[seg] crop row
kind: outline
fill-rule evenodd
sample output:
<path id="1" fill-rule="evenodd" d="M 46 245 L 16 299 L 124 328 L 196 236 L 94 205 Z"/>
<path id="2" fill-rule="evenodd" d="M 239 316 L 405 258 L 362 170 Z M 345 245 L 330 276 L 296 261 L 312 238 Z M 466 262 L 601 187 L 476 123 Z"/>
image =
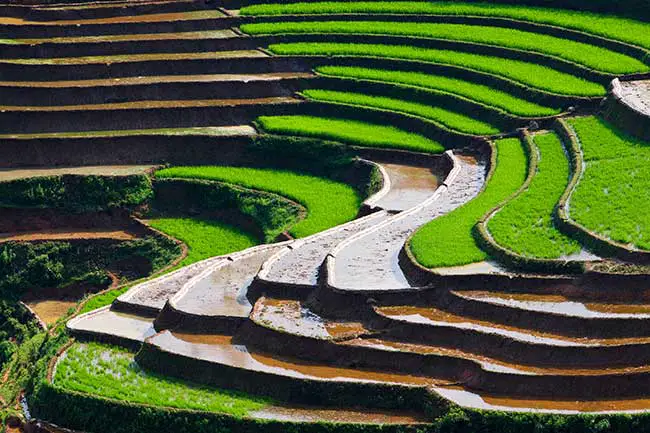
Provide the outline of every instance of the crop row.
<path id="1" fill-rule="evenodd" d="M 394 35 L 462 41 L 499 46 L 550 55 L 583 65 L 591 69 L 614 74 L 623 74 L 640 72 L 649 70 L 647 65 L 635 58 L 600 47 L 547 35 L 507 28 L 460 24 L 400 22 L 397 26 L 394 22 L 374 21 L 325 21 L 321 22 L 286 22 L 246 24 L 241 26 L 242 31 L 252 35 L 271 34 L 368 34 Z"/>
<path id="2" fill-rule="evenodd" d="M 321 101 L 333 102 L 364 106 L 407 113 L 426 118 L 442 125 L 447 128 L 474 135 L 491 135 L 499 133 L 499 129 L 487 123 L 453 111 L 439 107 L 387 97 L 362 94 L 358 93 L 316 89 L 303 90 L 303 94 L 309 98 Z"/>
<path id="3" fill-rule="evenodd" d="M 569 120 L 569 124 L 573 127 L 580 141 L 585 162 L 584 172 L 569 201 L 569 214 L 572 219 L 586 228 L 605 237 L 620 243 L 650 251 L 650 215 L 647 210 L 650 199 L 650 147 L 648 143 L 630 136 L 598 117 L 586 117 Z"/>
<path id="4" fill-rule="evenodd" d="M 650 49 L 650 24 L 632 19 L 583 11 L 576 11 L 511 4 L 498 4 L 492 3 L 443 1 L 437 2 L 413 1 L 367 1 L 333 2 L 312 2 L 252 5 L 241 9 L 241 15 L 264 15 L 317 14 L 323 15 L 360 13 L 381 14 L 436 15 L 498 17 L 551 25 L 581 31 L 636 45 Z"/>
<path id="5" fill-rule="evenodd" d="M 354 120 L 308 116 L 273 116 L 269 117 L 261 117 L 257 120 L 263 130 L 270 133 L 288 135 L 314 137 L 342 142 L 358 146 L 403 149 L 431 153 L 441 153 L 446 149 L 440 144 L 417 134 L 404 131 L 390 126 L 376 125 Z"/>
<path id="6" fill-rule="evenodd" d="M 271 44 L 268 49 L 276 54 L 285 55 L 364 56 L 422 61 L 426 62 L 459 66 L 504 77 L 535 88 L 553 93 L 578 96 L 603 96 L 606 92 L 603 85 L 540 65 L 521 61 L 490 56 L 446 50 L 393 45 L 344 43 L 320 43 L 299 42 L 293 43 Z"/>
<path id="7" fill-rule="evenodd" d="M 554 208 L 566 188 L 569 176 L 569 164 L 562 143 L 557 135 L 551 132 L 534 136 L 534 142 L 539 153 L 537 169 L 527 189 L 508 203 L 489 220 L 487 226 L 492 237 L 497 244 L 520 255 L 527 257 L 546 259 L 553 259 L 579 252 L 581 246 L 575 241 L 567 237 L 554 226 L 553 219 Z"/>
<path id="8" fill-rule="evenodd" d="M 485 187 L 478 197 L 459 208 L 424 225 L 413 235 L 409 242 L 409 247 L 417 261 L 425 267 L 432 268 L 458 266 L 482 261 L 488 258 L 487 254 L 478 247 L 473 235 L 474 226 L 486 213 L 511 196 L 520 188 L 527 176 L 527 157 L 521 142 L 516 138 L 496 140 L 496 155 L 493 159 L 493 166 Z"/>
<path id="9" fill-rule="evenodd" d="M 557 108 L 547 107 L 518 97 L 506 92 L 484 85 L 456 78 L 409 71 L 400 71 L 347 66 L 323 66 L 315 68 L 318 73 L 328 76 L 366 80 L 389 83 L 393 83 L 421 88 L 446 92 L 467 98 L 505 111 L 514 115 L 525 117 L 539 117 L 559 114 L 561 110 Z"/>
<path id="10" fill-rule="evenodd" d="M 249 188 L 263 190 L 276 193 L 289 198 L 305 206 L 308 211 L 307 217 L 291 228 L 290 233 L 296 237 L 304 237 L 346 222 L 354 218 L 357 214 L 361 201 L 359 193 L 351 186 L 331 180 L 290 171 L 258 168 L 215 166 L 198 166 L 194 167 L 173 167 L 156 172 L 156 178 L 176 178 L 213 180 L 237 184 Z"/>

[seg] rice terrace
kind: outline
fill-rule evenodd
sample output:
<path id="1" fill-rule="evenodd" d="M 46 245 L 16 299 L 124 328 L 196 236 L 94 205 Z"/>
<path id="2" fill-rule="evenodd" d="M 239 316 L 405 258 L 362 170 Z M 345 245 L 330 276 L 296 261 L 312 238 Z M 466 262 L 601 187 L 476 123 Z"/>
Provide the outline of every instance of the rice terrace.
<path id="1" fill-rule="evenodd" d="M 3 0 L 0 4 L 0 433 L 650 433 L 650 0 L 331 1 L 311 0 Z"/>

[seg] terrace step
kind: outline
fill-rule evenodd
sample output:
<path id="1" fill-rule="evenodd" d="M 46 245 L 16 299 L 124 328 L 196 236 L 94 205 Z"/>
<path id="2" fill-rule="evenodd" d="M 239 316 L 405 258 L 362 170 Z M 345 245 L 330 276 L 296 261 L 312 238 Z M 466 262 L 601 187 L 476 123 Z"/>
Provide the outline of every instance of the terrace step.
<path id="1" fill-rule="evenodd" d="M 372 210 L 383 209 L 368 216 L 293 243 L 272 256 L 264 265 L 256 277 L 254 286 L 256 293 L 272 291 L 287 294 L 301 298 L 306 297 L 318 284 L 321 268 L 329 251 L 343 240 L 386 221 L 392 213 L 399 212 L 417 205 L 422 200 L 432 195 L 438 187 L 438 180 L 430 163 L 394 162 L 379 163 L 384 180 L 384 185 L 381 191 L 364 202 L 364 207 Z"/>
<path id="2" fill-rule="evenodd" d="M 646 140 L 650 140 L 650 76 L 646 76 L 641 79 L 632 80 L 615 78 L 611 83 L 608 96 L 605 102 L 605 107 L 604 114 L 606 118 L 623 129 L 636 135 Z"/>
<path id="3" fill-rule="evenodd" d="M 580 399 L 592 395 L 598 395 L 602 398 L 644 395 L 650 380 L 650 367 L 646 365 L 635 367 L 584 368 L 579 366 L 556 368 L 510 362 L 477 353 L 444 346 L 410 343 L 383 336 L 381 330 L 375 330 L 360 322 L 339 321 L 327 319 L 313 313 L 305 304 L 295 300 L 260 298 L 256 303 L 250 317 L 252 321 L 238 332 L 244 341 L 260 350 L 312 361 L 335 363 L 339 365 L 378 369 L 445 378 L 462 384 L 469 389 L 506 395 L 519 395 L 523 397 L 547 397 L 551 396 Z"/>
<path id="4" fill-rule="evenodd" d="M 471 317 L 484 319 L 510 326 L 535 329 L 548 332 L 578 337 L 605 338 L 640 337 L 650 336 L 650 306 L 646 303 L 610 303 L 577 297 L 570 300 L 565 296 L 559 295 L 518 292 L 478 291 L 456 291 L 452 290 L 439 295 L 436 305 L 446 311 Z"/>
<path id="5" fill-rule="evenodd" d="M 328 260 L 328 285 L 340 291 L 388 291 L 409 288 L 410 284 L 399 265 L 399 254 L 408 237 L 423 224 L 460 206 L 477 195 L 485 181 L 485 166 L 474 157 L 454 157 L 456 167 L 433 196 L 416 207 L 341 243 L 332 253 Z"/>
<path id="6" fill-rule="evenodd" d="M 170 273 L 134 286 L 125 293 L 119 296 L 113 303 L 113 309 L 128 312 L 146 312 L 150 314 L 158 314 L 163 308 L 168 299 L 173 296 L 190 280 L 207 269 L 225 261 L 227 257 L 219 256 L 207 259 L 182 268 Z"/>
<path id="7" fill-rule="evenodd" d="M 67 81 L 40 81 L 0 82 L 0 97 L 6 104 L 21 106 L 76 105 L 96 104 L 142 100 L 205 99 L 287 97 L 302 89 L 304 80 L 314 78 L 314 74 L 306 73 L 281 72 L 280 73 L 246 74 L 178 75 L 158 76 L 147 76 L 107 79 Z"/>
<path id="8" fill-rule="evenodd" d="M 230 255 L 224 260 L 216 262 L 184 284 L 181 289 L 168 300 L 156 320 L 156 329 L 181 329 L 187 331 L 211 330 L 209 332 L 232 331 L 241 325 L 247 319 L 252 307 L 247 297 L 247 290 L 264 261 L 280 249 L 286 246 L 289 242 L 258 246 Z"/>
<path id="9" fill-rule="evenodd" d="M 650 359 L 650 337 L 609 338 L 582 338 L 539 331 L 527 328 L 519 328 L 457 315 L 431 307 L 407 306 L 383 306 L 374 308 L 378 317 L 385 320 L 384 324 L 387 334 L 401 340 L 438 345 L 470 351 L 512 362 L 516 362 L 540 366 L 565 367 L 576 367 L 639 366 L 647 364 Z"/>
<path id="10" fill-rule="evenodd" d="M 123 129 L 172 128 L 207 126 L 222 126 L 252 122 L 257 116 L 275 114 L 292 114 L 303 100 L 291 97 L 270 97 L 253 99 L 224 99 L 168 101 L 138 101 L 119 103 L 58 106 L 0 106 L 0 131 L 5 134 L 33 134 L 53 132 L 62 130 L 77 131 L 92 131 L 113 128 Z"/>
<path id="11" fill-rule="evenodd" d="M 111 164 L 157 164 L 170 163 L 184 165 L 213 163 L 232 164 L 242 160 L 246 147 L 257 132 L 251 125 L 202 126 L 201 127 L 95 131 L 79 132 L 61 132 L 26 134 L 10 134 L 0 135 L 2 152 L 5 157 L 0 160 L 0 167 L 48 167 L 57 166 Z"/>
<path id="12" fill-rule="evenodd" d="M 184 12 L 175 12 L 151 13 L 131 15 L 102 17 L 94 18 L 69 19 L 49 20 L 32 20 L 23 18 L 7 17 L 0 17 L 0 25 L 21 26 L 41 26 L 45 27 L 58 26 L 78 26 L 104 24 L 150 23 L 195 20 L 220 18 L 226 16 L 223 12 L 215 9 L 213 10 L 196 10 Z"/>
<path id="13" fill-rule="evenodd" d="M 68 240 L 101 240 L 126 241 L 136 239 L 139 235 L 126 230 L 77 228 L 70 227 L 63 229 L 57 229 L 33 231 L 24 231 L 9 233 L 0 233 L 0 243 L 11 242 L 57 241 Z"/>
<path id="14" fill-rule="evenodd" d="M 103 341 L 112 344 L 118 344 L 127 346 L 139 346 L 146 338 L 155 334 L 153 323 L 153 318 L 135 314 L 131 314 L 115 311 L 109 306 L 78 316 L 70 320 L 66 326 L 74 337 Z"/>
<path id="15" fill-rule="evenodd" d="M 404 408 L 405 401 L 409 401 L 410 409 L 417 410 L 428 393 L 427 388 L 435 385 L 448 386 L 449 382 L 443 379 L 365 369 L 349 368 L 279 356 L 258 351 L 240 342 L 231 335 L 215 334 L 210 335 L 182 334 L 166 330 L 148 338 L 136 358 L 137 363 L 147 368 L 188 379 L 201 377 L 203 382 L 240 391 L 266 395 L 286 401 L 307 404 L 324 405 Z"/>
<path id="16" fill-rule="evenodd" d="M 123 78 L 142 76 L 229 74 L 238 74 L 290 72 L 310 72 L 311 68 L 304 59 L 287 57 L 273 57 L 256 50 L 239 51 L 140 55 L 128 56 L 72 57 L 57 59 L 48 63 L 43 61 L 53 59 L 18 59 L 23 63 L 11 63 L 0 61 L 0 81 L 50 81 L 89 80 Z"/>
<path id="17" fill-rule="evenodd" d="M 157 167 L 150 165 L 104 165 L 100 166 L 83 166 L 61 167 L 46 167 L 40 168 L 18 169 L 14 168 L 10 169 L 0 169 L 0 182 L 7 182 L 22 179 L 38 177 L 58 176 L 65 175 L 85 175 L 108 176 L 126 176 L 146 174 L 151 172 Z"/>
<path id="18" fill-rule="evenodd" d="M 229 29 L 216 29 L 218 30 L 169 33 L 147 33 L 91 36 L 29 39 L 14 39 L 12 44 L 3 44 L 1 59 L 29 58 L 73 57 L 92 56 L 130 55 L 162 53 L 197 52 L 225 52 L 239 50 L 254 50 L 261 45 L 256 39 L 240 35 Z"/>
<path id="19" fill-rule="evenodd" d="M 251 288 L 251 296 L 256 297 L 263 293 L 279 293 L 298 298 L 305 298 L 317 287 L 322 265 L 329 251 L 341 241 L 357 233 L 382 222 L 389 218 L 390 214 L 385 211 L 380 211 L 300 240 L 294 242 L 281 249 L 266 261 L 256 276 Z"/>

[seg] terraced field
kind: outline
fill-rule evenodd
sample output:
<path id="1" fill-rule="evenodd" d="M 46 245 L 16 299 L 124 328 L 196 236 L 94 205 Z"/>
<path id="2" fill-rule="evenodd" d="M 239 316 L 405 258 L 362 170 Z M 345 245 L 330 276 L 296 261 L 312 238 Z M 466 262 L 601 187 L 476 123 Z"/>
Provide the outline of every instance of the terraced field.
<path id="1" fill-rule="evenodd" d="M 630 0 L 618 5 L 547 2 L 548 7 L 478 2 L 369 1 L 270 3 L 133 0 L 30 5 L 0 4 L 0 415 L 9 432 L 28 431 L 37 419 L 52 433 L 60 426 L 87 432 L 447 432 L 644 432 L 650 407 L 650 222 L 648 215 L 650 35 L 647 11 Z"/>

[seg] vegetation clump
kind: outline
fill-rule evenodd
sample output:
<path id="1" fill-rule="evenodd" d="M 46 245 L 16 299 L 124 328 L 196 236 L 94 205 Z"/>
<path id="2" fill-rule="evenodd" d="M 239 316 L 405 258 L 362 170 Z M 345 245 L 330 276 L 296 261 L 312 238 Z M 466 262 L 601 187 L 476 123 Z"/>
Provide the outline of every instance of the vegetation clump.
<path id="1" fill-rule="evenodd" d="M 285 170 L 278 170 L 258 168 L 214 166 L 198 166 L 194 167 L 174 167 L 161 170 L 156 173 L 156 178 L 181 178 L 213 180 L 237 184 L 250 188 L 273 192 L 287 197 L 305 206 L 308 211 L 307 217 L 291 228 L 290 233 L 296 237 L 304 237 L 346 222 L 355 217 L 361 204 L 360 194 L 351 186 L 331 180 Z"/>

